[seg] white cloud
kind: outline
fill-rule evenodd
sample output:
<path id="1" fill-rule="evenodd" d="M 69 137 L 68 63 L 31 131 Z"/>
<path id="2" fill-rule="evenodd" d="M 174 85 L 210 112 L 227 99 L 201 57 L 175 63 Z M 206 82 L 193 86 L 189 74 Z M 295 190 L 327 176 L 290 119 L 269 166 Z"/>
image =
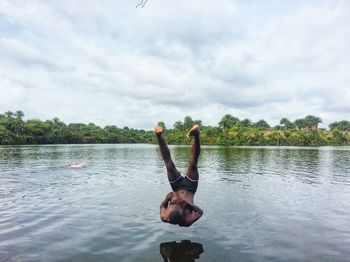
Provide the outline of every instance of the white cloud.
<path id="1" fill-rule="evenodd" d="M 258 1 L 245 2 L 224 0 L 199 2 L 150 0 L 144 8 L 134 8 L 138 2 L 112 1 L 97 2 L 93 1 L 0 1 L 0 100 L 0 111 L 23 109 L 28 117 L 47 118 L 58 117 L 67 122 L 94 122 L 101 125 L 112 124 L 150 129 L 157 121 L 163 120 L 168 126 L 188 115 L 214 126 L 226 112 L 256 121 L 262 118 L 275 125 L 283 116 L 293 120 L 311 113 L 320 116 L 326 124 L 335 120 L 350 119 L 350 90 L 349 86 L 350 52 L 348 48 L 350 41 L 349 13 L 350 5 L 347 1 L 289 1 L 281 2 L 269 1 L 262 4 Z"/>

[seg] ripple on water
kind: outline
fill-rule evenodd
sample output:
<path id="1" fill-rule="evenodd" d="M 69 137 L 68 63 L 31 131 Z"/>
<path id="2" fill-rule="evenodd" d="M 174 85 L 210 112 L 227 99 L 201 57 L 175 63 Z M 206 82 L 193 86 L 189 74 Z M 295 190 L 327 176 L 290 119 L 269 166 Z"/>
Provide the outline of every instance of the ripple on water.
<path id="1" fill-rule="evenodd" d="M 247 261 L 271 260 L 278 261 L 281 257 L 291 261 L 299 260 L 303 261 L 320 259 L 344 261 L 350 254 L 348 247 L 350 243 L 350 201 L 350 178 L 349 173 L 350 149 L 324 149 L 256 148 L 204 147 L 199 163 L 200 181 L 195 200 L 204 210 L 204 216 L 190 228 L 181 228 L 159 222 L 159 203 L 170 189 L 161 157 L 156 146 L 132 145 L 78 145 L 74 146 L 18 147 L 0 148 L 0 261 L 89 261 L 136 261 L 143 257 L 152 257 L 151 261 L 161 261 L 159 243 L 185 239 L 196 239 L 205 246 L 203 261 L 230 261 L 240 257 Z M 176 164 L 183 174 L 186 170 L 190 147 L 170 147 Z M 80 159 L 88 159 L 88 163 L 83 169 L 67 170 L 67 164 Z"/>

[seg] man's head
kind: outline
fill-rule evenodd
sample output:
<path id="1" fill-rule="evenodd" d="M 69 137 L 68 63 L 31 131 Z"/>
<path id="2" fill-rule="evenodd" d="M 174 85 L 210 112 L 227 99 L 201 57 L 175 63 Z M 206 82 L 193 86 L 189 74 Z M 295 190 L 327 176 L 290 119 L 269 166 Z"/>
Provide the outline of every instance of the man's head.
<path id="1" fill-rule="evenodd" d="M 184 220 L 183 215 L 184 215 L 183 213 L 183 209 L 180 207 L 178 207 L 176 208 L 169 213 L 169 223 L 174 224 L 179 224 L 179 225 L 183 223 Z"/>

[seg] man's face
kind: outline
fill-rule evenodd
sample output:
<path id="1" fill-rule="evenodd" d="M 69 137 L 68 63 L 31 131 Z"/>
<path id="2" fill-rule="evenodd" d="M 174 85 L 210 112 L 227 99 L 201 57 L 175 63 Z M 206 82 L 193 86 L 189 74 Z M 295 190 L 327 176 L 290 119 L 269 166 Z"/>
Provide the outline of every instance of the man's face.
<path id="1" fill-rule="evenodd" d="M 182 207 L 177 207 L 173 209 L 168 213 L 167 221 L 172 224 L 181 224 L 184 219 L 184 211 Z"/>
<path id="2" fill-rule="evenodd" d="M 192 212 L 193 211 L 188 208 L 184 208 L 183 211 L 183 215 L 186 216 L 190 215 Z"/>
<path id="3" fill-rule="evenodd" d="M 176 210 L 182 215 L 184 211 L 184 208 L 182 206 L 176 205 L 169 205 L 167 211 L 168 215 L 169 214 L 173 211 Z"/>

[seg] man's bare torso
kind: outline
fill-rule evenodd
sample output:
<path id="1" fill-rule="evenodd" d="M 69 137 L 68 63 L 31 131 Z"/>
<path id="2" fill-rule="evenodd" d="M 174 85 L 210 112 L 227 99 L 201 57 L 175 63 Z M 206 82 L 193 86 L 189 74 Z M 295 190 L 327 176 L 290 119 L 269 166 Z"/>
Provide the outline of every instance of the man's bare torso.
<path id="1" fill-rule="evenodd" d="M 179 189 L 181 190 L 176 191 L 174 196 L 172 199 L 173 200 L 183 200 L 189 203 L 194 204 L 193 199 L 194 201 L 194 195 L 193 193 L 189 191 L 184 189 Z"/>

